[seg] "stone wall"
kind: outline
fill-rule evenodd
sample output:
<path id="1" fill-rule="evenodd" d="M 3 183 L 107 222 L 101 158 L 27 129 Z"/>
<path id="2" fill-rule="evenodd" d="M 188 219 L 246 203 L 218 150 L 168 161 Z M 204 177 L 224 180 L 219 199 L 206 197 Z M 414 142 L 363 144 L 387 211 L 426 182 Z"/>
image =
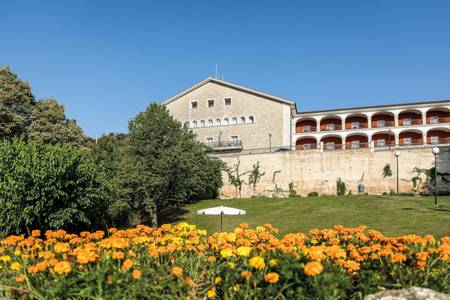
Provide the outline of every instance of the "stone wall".
<path id="1" fill-rule="evenodd" d="M 266 173 L 257 185 L 255 190 L 245 184 L 242 190 L 242 197 L 250 197 L 254 195 L 260 195 L 271 196 L 275 187 L 280 188 L 287 191 L 290 181 L 294 184 L 297 194 L 304 196 L 311 192 L 317 192 L 321 194 L 336 195 L 336 181 L 340 178 L 346 183 L 347 191 L 356 194 L 359 183 L 362 177 L 366 192 L 370 194 L 381 194 L 396 189 L 396 163 L 393 151 L 381 151 L 369 152 L 366 148 L 357 150 L 337 150 L 329 152 L 309 151 L 293 151 L 272 153 L 239 155 L 241 174 L 252 169 L 252 165 L 259 161 L 260 171 Z M 411 184 L 401 179 L 411 179 L 413 175 L 413 167 L 428 168 L 434 166 L 434 156 L 430 148 L 420 148 L 418 149 L 406 149 L 400 150 L 399 165 L 399 179 L 400 192 L 411 192 Z M 450 153 L 448 147 L 442 147 L 441 152 L 438 156 L 438 171 L 450 173 Z M 221 191 L 221 198 L 230 198 L 235 197 L 235 188 L 228 183 L 228 175 L 224 173 L 224 185 Z M 237 156 L 230 156 L 220 158 L 230 167 L 237 163 Z M 389 163 L 394 176 L 385 178 L 382 177 L 383 167 Z M 439 190 L 446 193 L 450 192 L 450 185 L 439 182 Z M 248 180 L 248 173 L 241 178 Z M 276 172 L 275 181 L 273 181 L 274 172 Z"/>

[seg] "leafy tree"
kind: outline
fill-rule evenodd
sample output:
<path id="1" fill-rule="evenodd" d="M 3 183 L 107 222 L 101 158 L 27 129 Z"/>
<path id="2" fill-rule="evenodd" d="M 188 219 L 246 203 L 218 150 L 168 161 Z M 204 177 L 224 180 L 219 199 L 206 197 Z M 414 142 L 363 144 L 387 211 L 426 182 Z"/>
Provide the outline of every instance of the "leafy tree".
<path id="1" fill-rule="evenodd" d="M 340 196 L 345 195 L 346 191 L 346 184 L 340 179 L 342 178 L 338 178 L 338 179 L 336 183 L 337 191 L 337 195 Z"/>
<path id="2" fill-rule="evenodd" d="M 144 219 L 149 217 L 153 226 L 157 226 L 159 212 L 169 206 L 179 206 L 194 198 L 207 193 L 216 194 L 222 183 L 220 170 L 222 165 L 219 161 L 212 160 L 206 155 L 205 146 L 195 140 L 195 135 L 188 129 L 182 127 L 181 123 L 177 121 L 170 115 L 165 107 L 152 103 L 145 111 L 139 114 L 129 122 L 129 144 L 127 154 L 122 162 L 126 169 L 120 176 L 121 187 L 126 193 L 130 205 L 135 211 L 139 212 Z"/>
<path id="3" fill-rule="evenodd" d="M 32 111 L 32 122 L 29 129 L 29 136 L 30 138 L 52 144 L 61 143 L 68 143 L 80 146 L 86 145 L 87 141 L 82 129 L 77 124 L 75 120 L 67 119 L 65 112 L 64 106 L 51 97 L 37 102 Z"/>
<path id="4" fill-rule="evenodd" d="M 94 162 L 86 151 L 67 144 L 54 145 L 14 138 L 14 139 L 0 143 L 0 232 L 4 234 L 25 232 L 35 228 L 44 229 L 65 228 L 75 230 L 98 226 L 104 221 L 104 212 L 107 206 L 106 200 L 111 186 L 108 181 L 96 168 Z"/>
<path id="5" fill-rule="evenodd" d="M 7 67 L 0 68 L 0 139 L 10 138 L 19 135 L 25 135 L 27 128 L 31 122 L 31 112 L 35 103 L 35 99 L 32 93 L 30 85 L 26 82 L 19 79 L 17 75 Z"/>

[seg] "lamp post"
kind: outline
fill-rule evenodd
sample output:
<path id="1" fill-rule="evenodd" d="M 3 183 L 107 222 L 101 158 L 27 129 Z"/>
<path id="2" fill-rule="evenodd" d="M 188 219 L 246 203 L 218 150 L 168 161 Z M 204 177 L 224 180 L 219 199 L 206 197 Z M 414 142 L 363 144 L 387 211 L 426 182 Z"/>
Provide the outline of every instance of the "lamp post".
<path id="1" fill-rule="evenodd" d="M 435 204 L 433 205 L 437 206 L 437 187 L 438 182 L 437 173 L 437 155 L 440 151 L 441 150 L 437 147 L 434 147 L 432 150 L 433 155 L 434 153 L 435 163 L 435 168 L 434 172 L 435 186 L 434 192 Z"/>
<path id="2" fill-rule="evenodd" d="M 394 154 L 396 158 L 396 166 L 397 174 L 396 178 L 397 184 L 397 197 L 399 194 L 399 161 L 398 159 L 400 155 L 400 151 L 396 150 Z"/>

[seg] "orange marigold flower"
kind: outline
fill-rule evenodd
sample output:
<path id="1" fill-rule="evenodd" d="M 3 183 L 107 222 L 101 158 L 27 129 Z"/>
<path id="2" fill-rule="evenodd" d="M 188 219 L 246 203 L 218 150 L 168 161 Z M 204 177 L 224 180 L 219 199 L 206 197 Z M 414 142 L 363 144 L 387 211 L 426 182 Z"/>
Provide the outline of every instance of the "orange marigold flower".
<path id="1" fill-rule="evenodd" d="M 140 270 L 136 269 L 132 271 L 132 276 L 134 279 L 138 279 L 141 278 L 142 272 Z"/>
<path id="2" fill-rule="evenodd" d="M 173 276 L 180 277 L 183 273 L 183 269 L 180 267 L 176 266 L 171 269 L 171 274 L 175 275 Z"/>
<path id="3" fill-rule="evenodd" d="M 116 251 L 112 253 L 112 258 L 116 260 L 118 260 L 123 259 L 125 255 L 124 253 L 119 251 L 120 252 L 116 252 Z"/>
<path id="4" fill-rule="evenodd" d="M 277 282 L 279 280 L 279 276 L 278 274 L 274 272 L 269 272 L 271 273 L 266 274 L 264 278 L 265 278 L 265 281 L 272 284 Z"/>
<path id="5" fill-rule="evenodd" d="M 211 263 L 215 263 L 217 259 L 216 258 L 215 256 L 210 256 L 209 258 L 208 256 L 208 261 Z"/>
<path id="6" fill-rule="evenodd" d="M 17 276 L 15 280 L 16 280 L 17 283 L 20 283 L 26 280 L 26 275 L 22 274 L 21 274 Z"/>
<path id="7" fill-rule="evenodd" d="M 416 258 L 420 261 L 426 261 L 429 255 L 427 252 L 419 252 L 417 253 L 416 254 Z"/>
<path id="8" fill-rule="evenodd" d="M 70 273 L 72 269 L 71 266 L 70 262 L 66 261 L 61 261 L 57 263 L 56 263 L 53 269 L 54 271 L 60 275 L 62 275 Z"/>
<path id="9" fill-rule="evenodd" d="M 34 237 L 39 237 L 41 235 L 41 231 L 37 229 L 33 230 L 32 229 L 32 234 L 30 234 Z"/>
<path id="10" fill-rule="evenodd" d="M 194 281 L 189 277 L 186 277 L 184 280 L 184 282 L 188 287 L 192 289 L 195 285 Z"/>
<path id="11" fill-rule="evenodd" d="M 133 261 L 130 259 L 126 259 L 123 263 L 121 267 L 121 271 L 123 272 L 128 270 L 132 268 L 133 264 Z"/>
<path id="12" fill-rule="evenodd" d="M 318 275 L 323 272 L 323 267 L 321 263 L 316 261 L 317 262 L 308 262 L 304 267 L 304 271 L 307 276 L 314 276 Z"/>
<path id="13" fill-rule="evenodd" d="M 241 271 L 241 275 L 244 279 L 248 279 L 252 276 L 252 272 L 248 271 L 243 271 L 242 273 Z"/>
<path id="14" fill-rule="evenodd" d="M 66 253 L 70 251 L 71 249 L 70 244 L 68 243 L 62 243 L 58 242 L 60 243 L 55 244 L 54 248 L 54 252 L 57 253 Z"/>
<path id="15" fill-rule="evenodd" d="M 249 261 L 249 265 L 254 268 L 259 269 L 263 269 L 265 267 L 265 263 L 264 258 L 263 258 L 260 256 L 253 256 Z"/>
<path id="16" fill-rule="evenodd" d="M 399 263 L 406 261 L 406 256 L 402 253 L 398 253 L 391 255 L 391 261 L 394 263 L 400 262 Z"/>

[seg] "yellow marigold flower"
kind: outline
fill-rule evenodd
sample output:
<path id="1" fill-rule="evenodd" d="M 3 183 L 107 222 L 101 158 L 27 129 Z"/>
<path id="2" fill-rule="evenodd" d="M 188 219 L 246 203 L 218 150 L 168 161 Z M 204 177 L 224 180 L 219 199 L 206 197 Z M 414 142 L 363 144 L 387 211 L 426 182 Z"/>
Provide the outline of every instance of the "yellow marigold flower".
<path id="1" fill-rule="evenodd" d="M 70 251 L 71 249 L 70 244 L 68 243 L 56 243 L 54 247 L 54 252 L 57 253 L 66 253 Z"/>
<path id="2" fill-rule="evenodd" d="M 107 278 L 107 283 L 111 285 L 113 283 L 113 279 L 112 275 L 108 275 Z"/>
<path id="3" fill-rule="evenodd" d="M 323 272 L 323 267 L 321 263 L 319 262 L 308 262 L 304 267 L 304 271 L 307 276 L 314 276 L 318 275 Z"/>
<path id="4" fill-rule="evenodd" d="M 233 287 L 234 292 L 235 291 L 239 291 L 240 289 L 240 285 L 239 284 L 235 284 Z"/>
<path id="5" fill-rule="evenodd" d="M 125 255 L 123 252 L 116 252 L 116 251 L 112 253 L 112 257 L 113 259 L 118 260 L 123 259 Z"/>
<path id="6" fill-rule="evenodd" d="M 133 264 L 133 261 L 130 259 L 126 259 L 123 263 L 121 267 L 121 271 L 123 272 L 128 270 L 132 268 Z"/>
<path id="7" fill-rule="evenodd" d="M 278 264 L 278 260 L 276 259 L 272 259 L 269 261 L 269 265 L 272 266 L 272 267 L 277 265 Z"/>
<path id="8" fill-rule="evenodd" d="M 231 249 L 227 248 L 228 249 L 222 249 L 220 252 L 221 256 L 225 258 L 226 258 L 234 256 L 233 251 Z"/>
<path id="9" fill-rule="evenodd" d="M 141 278 L 142 272 L 140 270 L 136 269 L 132 271 L 132 276 L 134 279 L 138 279 Z"/>
<path id="10" fill-rule="evenodd" d="M 254 268 L 259 269 L 263 269 L 265 266 L 264 258 L 263 258 L 260 256 L 253 256 L 249 261 L 249 265 Z"/>
<path id="11" fill-rule="evenodd" d="M 212 298 L 216 297 L 216 290 L 215 288 L 211 288 L 211 289 L 207 291 L 207 296 L 208 298 Z"/>
<path id="12" fill-rule="evenodd" d="M 221 283 L 222 282 L 222 278 L 220 276 L 216 276 L 218 277 L 215 277 L 214 283 L 217 285 Z"/>
<path id="13" fill-rule="evenodd" d="M 248 257 L 250 255 L 251 249 L 250 247 L 246 246 L 241 246 L 239 247 L 238 247 L 236 251 L 239 256 Z"/>
<path id="14" fill-rule="evenodd" d="M 241 277 L 245 278 L 243 279 L 248 279 L 252 276 L 252 272 L 248 271 L 244 271 L 242 272 L 241 273 Z"/>
<path id="15" fill-rule="evenodd" d="M 175 275 L 173 276 L 180 277 L 183 273 L 183 269 L 180 267 L 176 266 L 171 269 L 171 274 Z"/>
<path id="16" fill-rule="evenodd" d="M 233 269 L 235 269 L 235 263 L 233 262 L 227 262 L 227 264 L 226 264 L 228 268 Z"/>
<path id="17" fill-rule="evenodd" d="M 278 274 L 274 272 L 269 272 L 271 273 L 267 273 L 264 278 L 265 278 L 265 281 L 272 284 L 277 282 L 279 280 L 279 276 Z"/>
<path id="18" fill-rule="evenodd" d="M 18 262 L 14 262 L 10 265 L 10 269 L 16 271 L 20 270 L 22 267 L 22 265 Z"/>
<path id="19" fill-rule="evenodd" d="M 55 272 L 59 274 L 59 275 L 63 275 L 71 272 L 72 269 L 71 266 L 70 262 L 66 261 L 61 261 L 57 263 L 56 263 L 53 269 L 54 271 Z"/>
<path id="20" fill-rule="evenodd" d="M 20 283 L 26 280 L 26 275 L 22 274 L 21 274 L 17 276 L 15 280 L 16 280 L 17 283 Z"/>
<path id="21" fill-rule="evenodd" d="M 0 260 L 3 262 L 7 262 L 11 260 L 11 257 L 8 255 L 2 255 L 4 256 L 0 256 Z"/>

